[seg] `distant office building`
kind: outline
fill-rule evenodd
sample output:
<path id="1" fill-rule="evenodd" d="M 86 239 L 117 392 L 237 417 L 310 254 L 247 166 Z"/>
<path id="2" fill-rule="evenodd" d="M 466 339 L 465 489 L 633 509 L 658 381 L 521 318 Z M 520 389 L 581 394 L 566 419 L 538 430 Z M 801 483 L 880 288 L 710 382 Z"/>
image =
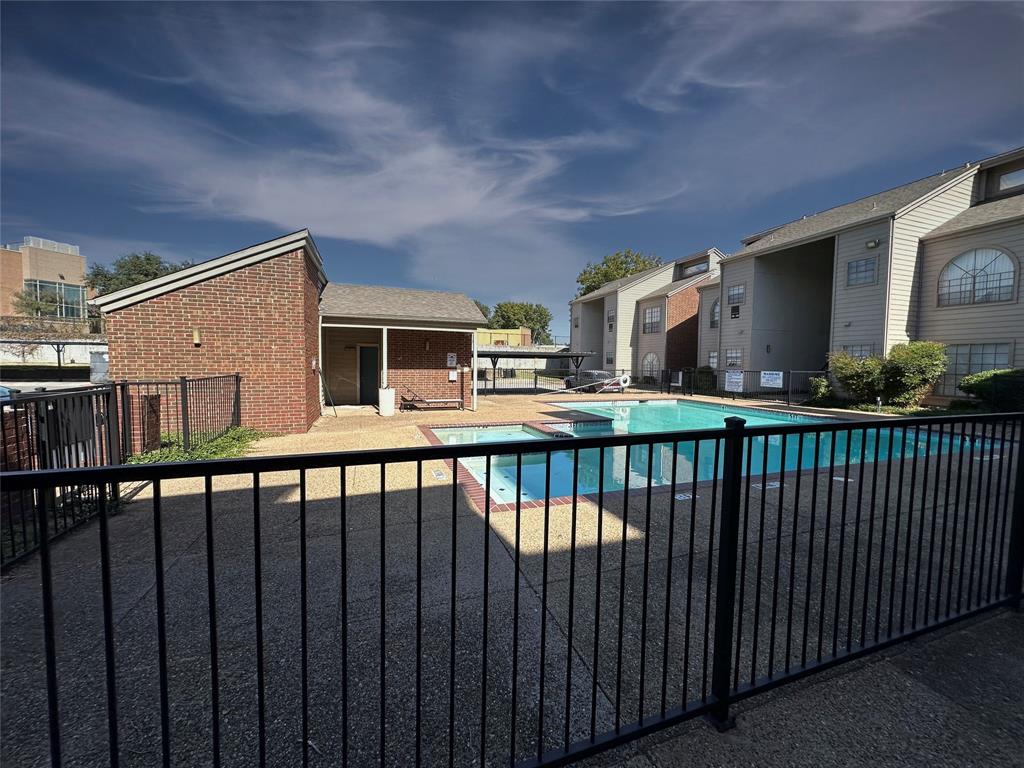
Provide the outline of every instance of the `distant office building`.
<path id="1" fill-rule="evenodd" d="M 37 237 L 25 237 L 21 243 L 6 245 L 0 248 L 0 316 L 14 316 L 20 314 L 14 306 L 14 295 L 23 291 L 45 304 L 47 308 L 41 314 L 55 319 L 84 320 L 87 316 L 87 290 L 85 285 L 86 259 L 80 254 L 78 246 Z"/>

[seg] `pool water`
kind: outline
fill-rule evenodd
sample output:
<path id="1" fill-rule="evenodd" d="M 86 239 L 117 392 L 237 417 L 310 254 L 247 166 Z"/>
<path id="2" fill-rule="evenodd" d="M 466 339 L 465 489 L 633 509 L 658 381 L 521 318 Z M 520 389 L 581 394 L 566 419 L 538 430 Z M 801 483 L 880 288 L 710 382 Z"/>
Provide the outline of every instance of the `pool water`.
<path id="1" fill-rule="evenodd" d="M 550 453 L 550 489 L 546 484 L 546 454 L 523 454 L 521 482 L 517 483 L 516 456 L 494 456 L 491 460 L 491 497 L 496 504 L 516 501 L 517 484 L 521 501 L 543 500 L 547 496 L 572 496 L 575 473 L 578 494 L 621 491 L 628 482 L 630 488 L 646 488 L 649 462 L 652 486 L 672 484 L 672 443 L 634 446 L 628 450 L 625 446 L 605 448 L 602 484 L 600 448 L 579 450 L 577 472 L 572 449 Z M 914 430 L 869 430 L 865 433 L 855 429 L 849 433 L 804 434 L 802 445 L 799 435 L 773 435 L 745 440 L 742 471 L 746 475 L 748 462 L 752 476 L 804 469 L 826 468 L 833 464 L 837 475 L 843 474 L 848 459 L 851 466 L 873 462 L 876 454 L 884 459 L 943 454 L 958 448 L 960 439 L 946 435 L 940 441 L 937 432 L 929 438 L 923 429 L 915 436 Z M 831 419 L 743 408 L 672 401 L 574 404 L 572 409 L 610 418 L 612 422 L 567 424 L 558 428 L 577 436 L 720 428 L 724 416 L 739 415 L 751 426 L 759 425 L 826 422 Z M 721 478 L 723 468 L 722 445 L 716 453 L 714 440 L 680 442 L 676 447 L 676 485 Z M 446 444 L 478 443 L 551 438 L 522 424 L 505 427 L 434 429 L 435 433 Z M 460 461 L 482 486 L 486 479 L 486 458 L 474 457 Z"/>
<path id="2" fill-rule="evenodd" d="M 719 429 L 724 427 L 724 419 L 731 416 L 739 416 L 745 420 L 747 426 L 759 426 L 776 424 L 809 423 L 833 421 L 827 418 L 762 409 L 738 407 L 724 404 L 702 403 L 674 400 L 652 400 L 648 401 L 603 401 L 572 404 L 571 409 L 611 420 L 611 424 L 603 432 L 607 434 L 635 434 L 668 431 Z M 576 424 L 564 428 L 574 434 L 580 434 L 580 426 L 590 435 L 599 434 L 593 430 L 593 425 Z"/>

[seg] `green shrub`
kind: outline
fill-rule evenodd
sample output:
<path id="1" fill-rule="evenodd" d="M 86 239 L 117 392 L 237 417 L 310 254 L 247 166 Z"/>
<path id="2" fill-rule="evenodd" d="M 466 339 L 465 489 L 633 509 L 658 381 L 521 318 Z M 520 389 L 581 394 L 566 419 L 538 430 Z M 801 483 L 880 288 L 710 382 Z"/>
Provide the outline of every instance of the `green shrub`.
<path id="1" fill-rule="evenodd" d="M 823 376 L 817 376 L 809 378 L 809 403 L 830 401 L 833 395 L 831 386 L 827 377 Z"/>
<path id="2" fill-rule="evenodd" d="M 965 376 L 958 385 L 959 390 L 978 398 L 996 411 L 1013 411 L 1024 410 L 1024 369 L 1002 369 L 981 372 Z"/>
<path id="3" fill-rule="evenodd" d="M 883 397 L 886 403 L 899 406 L 909 406 L 918 405 L 931 391 L 938 380 L 946 370 L 948 361 L 943 344 L 929 341 L 913 341 L 893 346 L 882 365 Z"/>
<path id="4" fill-rule="evenodd" d="M 884 385 L 883 374 L 883 360 L 875 357 L 859 358 L 843 352 L 829 354 L 829 370 L 849 398 L 856 402 L 871 403 L 882 394 Z"/>
<path id="5" fill-rule="evenodd" d="M 223 458 L 235 458 L 244 456 L 251 444 L 267 435 L 248 427 L 232 427 L 223 434 L 189 451 L 185 451 L 178 437 L 162 439 L 160 449 L 134 455 L 128 458 L 128 463 L 135 464 L 194 461 Z"/>

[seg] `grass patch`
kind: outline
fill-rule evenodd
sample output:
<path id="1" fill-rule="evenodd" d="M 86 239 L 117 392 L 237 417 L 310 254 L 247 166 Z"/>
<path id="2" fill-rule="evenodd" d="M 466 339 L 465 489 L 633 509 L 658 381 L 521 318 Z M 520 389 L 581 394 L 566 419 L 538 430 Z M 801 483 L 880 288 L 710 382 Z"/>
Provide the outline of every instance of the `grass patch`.
<path id="1" fill-rule="evenodd" d="M 168 462 L 180 462 L 227 458 L 236 458 L 244 456 L 255 441 L 269 435 L 248 427 L 232 427 L 220 436 L 188 451 L 184 450 L 179 438 L 176 436 L 167 440 L 160 449 L 131 456 L 127 461 L 131 464 L 144 464 Z"/>
<path id="2" fill-rule="evenodd" d="M 875 404 L 866 403 L 856 404 L 847 404 L 838 406 L 854 411 L 873 413 L 879 412 L 888 414 L 906 416 L 955 416 L 990 412 L 989 408 L 983 406 L 983 404 L 971 401 L 954 401 L 959 404 L 951 406 L 901 406 L 883 405 L 880 410 Z"/>

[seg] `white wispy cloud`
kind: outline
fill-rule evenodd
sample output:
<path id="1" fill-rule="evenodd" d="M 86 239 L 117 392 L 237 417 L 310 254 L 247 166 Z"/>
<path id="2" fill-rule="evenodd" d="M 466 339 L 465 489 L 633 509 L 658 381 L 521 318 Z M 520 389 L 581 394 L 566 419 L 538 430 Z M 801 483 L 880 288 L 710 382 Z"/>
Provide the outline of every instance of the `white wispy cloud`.
<path id="1" fill-rule="evenodd" d="M 169 99 L 149 98 L 144 88 L 119 87 L 55 72 L 29 54 L 5 58 L 3 144 L 5 166 L 83 169 L 130 186 L 142 211 L 269 224 L 283 231 L 308 225 L 319 238 L 364 242 L 408 253 L 406 281 L 464 289 L 487 300 L 521 296 L 563 308 L 578 268 L 601 255 L 583 248 L 574 226 L 658 210 L 689 212 L 753 203 L 784 189 L 970 140 L 997 148 L 1007 140 L 991 127 L 1020 109 L 1021 79 L 1010 42 L 1020 37 L 1022 18 L 1016 11 L 986 6 L 985 46 L 964 44 L 965 29 L 976 20 L 972 8 L 943 3 L 685 3 L 660 6 L 578 6 L 547 13 L 526 6 L 464 15 L 453 25 L 380 5 L 171 5 L 154 10 L 140 54 L 124 60 L 106 50 L 96 56 L 122 79 L 153 87 Z M 538 113 L 531 89 L 544 92 L 546 112 Z M 53 120 L 55 103 L 71 119 Z M 607 243 L 606 252 L 635 242 Z M 330 265 L 343 280 L 345 264 Z"/>

